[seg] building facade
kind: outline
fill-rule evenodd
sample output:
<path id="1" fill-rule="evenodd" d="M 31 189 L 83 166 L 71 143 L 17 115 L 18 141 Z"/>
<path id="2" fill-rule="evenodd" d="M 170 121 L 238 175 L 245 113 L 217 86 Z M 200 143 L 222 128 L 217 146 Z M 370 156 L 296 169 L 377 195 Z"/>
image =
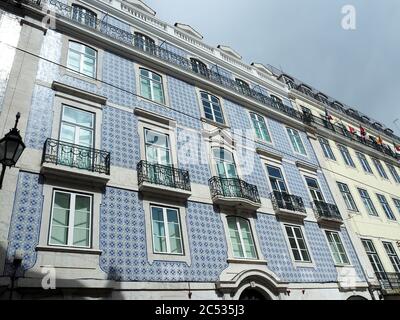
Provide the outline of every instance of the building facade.
<path id="1" fill-rule="evenodd" d="M 334 195 L 347 226 L 355 236 L 354 242 L 359 251 L 361 260 L 366 252 L 368 260 L 363 262 L 370 264 L 376 277 L 379 281 L 382 289 L 381 293 L 387 299 L 398 299 L 400 286 L 400 223 L 400 200 L 399 139 L 392 130 L 354 109 L 350 108 L 292 77 L 274 70 L 277 77 L 288 85 L 292 101 L 308 115 L 309 132 L 312 137 L 311 142 L 319 160 L 323 172 Z"/>
<path id="2" fill-rule="evenodd" d="M 238 53 L 226 46 L 211 47 L 203 42 L 201 34 L 186 24 L 171 26 L 156 18 L 153 10 L 140 1 L 93 1 L 25 0 L 1 2 L 1 52 L 7 52 L 2 62 L 0 94 L 0 128 L 4 134 L 13 126 L 16 112 L 22 113 L 19 126 L 26 148 L 16 167 L 7 170 L 0 196 L 2 210 L 0 214 L 0 297 L 31 298 L 170 299 L 377 299 L 381 288 L 361 241 L 380 239 L 381 233 L 373 235 L 362 215 L 350 218 L 334 182 L 336 178 L 328 169 L 316 139 L 320 133 L 306 121 L 303 100 L 294 98 L 293 91 L 279 74 L 259 63 L 245 64 Z M 382 219 L 383 233 L 396 254 L 395 239 L 398 225 Z M 394 190 L 382 181 L 382 194 L 389 202 Z"/>

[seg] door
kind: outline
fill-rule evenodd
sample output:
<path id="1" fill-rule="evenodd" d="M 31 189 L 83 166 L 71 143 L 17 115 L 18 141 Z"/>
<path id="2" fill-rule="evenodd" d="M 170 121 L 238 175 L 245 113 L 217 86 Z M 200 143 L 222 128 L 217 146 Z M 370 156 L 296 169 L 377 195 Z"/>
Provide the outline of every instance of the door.
<path id="1" fill-rule="evenodd" d="M 152 183 L 160 184 L 173 187 L 174 185 L 174 170 L 173 170 L 169 136 L 165 134 L 149 129 L 145 129 L 145 146 L 146 160 L 149 164 L 144 167 L 146 167 L 145 172 Z"/>
<path id="2" fill-rule="evenodd" d="M 235 197 L 240 196 L 240 185 L 237 172 L 236 166 L 234 160 L 233 154 L 223 148 L 213 148 L 213 155 L 216 167 L 216 171 L 219 177 L 221 182 L 221 187 L 224 195 L 230 197 Z"/>
<path id="3" fill-rule="evenodd" d="M 94 155 L 93 156 L 94 128 L 94 116 L 92 113 L 68 106 L 63 106 L 59 140 L 61 141 L 58 151 L 58 162 L 64 165 L 85 169 L 89 169 L 92 168 Z"/>

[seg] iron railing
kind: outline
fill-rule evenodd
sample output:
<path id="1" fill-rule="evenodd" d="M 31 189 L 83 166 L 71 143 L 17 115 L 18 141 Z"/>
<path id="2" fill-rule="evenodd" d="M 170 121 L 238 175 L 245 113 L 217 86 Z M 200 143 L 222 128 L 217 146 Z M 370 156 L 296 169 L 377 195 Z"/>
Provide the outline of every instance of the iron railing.
<path id="1" fill-rule="evenodd" d="M 316 214 L 318 218 L 324 218 L 342 221 L 343 219 L 340 214 L 338 207 L 335 204 L 327 203 L 323 201 L 316 201 L 316 200 L 312 202 L 312 205 Z"/>
<path id="2" fill-rule="evenodd" d="M 280 209 L 284 209 L 296 212 L 306 213 L 306 211 L 303 200 L 300 196 L 292 195 L 285 192 L 274 191 L 270 193 L 270 197 L 275 211 L 279 211 Z"/>
<path id="3" fill-rule="evenodd" d="M 74 10 L 72 6 L 67 5 L 57 0 L 43 0 L 42 4 L 47 3 L 49 9 L 53 10 L 60 16 L 76 23 L 81 24 L 88 28 L 96 30 L 106 36 L 157 58 L 174 65 L 184 70 L 195 74 L 242 95 L 257 101 L 258 102 L 273 108 L 301 121 L 302 119 L 302 113 L 299 111 L 278 101 L 274 101 L 271 97 L 264 94 L 252 88 L 245 89 L 233 79 L 225 76 L 220 73 L 217 65 L 205 70 L 197 68 L 193 68 L 191 61 L 185 57 L 179 55 L 167 49 L 157 45 L 149 41 L 145 41 L 141 36 L 122 29 L 97 18 L 94 18 L 92 14 L 87 14 L 79 10 Z M 21 2 L 37 6 L 36 1 L 30 0 L 20 0 Z"/>
<path id="4" fill-rule="evenodd" d="M 306 124 L 311 125 L 315 125 L 323 127 L 345 137 L 350 140 L 355 141 L 371 148 L 384 154 L 392 157 L 398 160 L 400 159 L 400 154 L 395 153 L 388 145 L 378 144 L 371 136 L 367 137 L 363 137 L 355 133 L 351 133 L 345 126 L 339 123 L 333 123 L 327 120 L 313 115 L 309 112 L 303 112 L 303 120 Z"/>
<path id="5" fill-rule="evenodd" d="M 61 141 L 48 138 L 44 145 L 42 157 L 42 163 L 49 163 L 71 167 L 109 175 L 110 173 L 110 153 L 105 151 Z"/>
<path id="6" fill-rule="evenodd" d="M 138 182 L 140 186 L 145 182 L 157 185 L 161 185 L 182 190 L 191 191 L 190 177 L 188 171 L 165 165 L 151 163 L 147 161 L 142 160 L 137 164 Z"/>
<path id="7" fill-rule="evenodd" d="M 238 178 L 224 178 L 216 176 L 210 178 L 209 182 L 212 198 L 219 196 L 230 198 L 240 198 L 249 200 L 255 203 L 261 203 L 260 197 L 258 191 L 257 186 L 248 183 Z"/>
<path id="8" fill-rule="evenodd" d="M 378 279 L 383 289 L 388 290 L 399 290 L 399 295 L 400 293 L 400 273 L 395 272 L 395 273 L 380 272 L 376 272 L 377 279 Z"/>

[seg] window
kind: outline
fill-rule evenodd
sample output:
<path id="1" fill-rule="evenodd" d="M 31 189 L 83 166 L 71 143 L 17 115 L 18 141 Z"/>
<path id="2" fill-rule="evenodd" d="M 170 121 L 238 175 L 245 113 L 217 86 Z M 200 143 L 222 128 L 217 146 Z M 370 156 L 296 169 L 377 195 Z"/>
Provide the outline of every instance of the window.
<path id="1" fill-rule="evenodd" d="M 154 53 L 155 49 L 155 41 L 151 38 L 141 33 L 135 32 L 135 36 L 134 41 L 135 46 L 144 51 Z"/>
<path id="2" fill-rule="evenodd" d="M 326 158 L 337 161 L 336 160 L 335 156 L 332 150 L 328 140 L 324 138 L 320 137 L 318 138 L 322 149 Z"/>
<path id="3" fill-rule="evenodd" d="M 145 146 L 146 160 L 153 164 L 170 165 L 172 162 L 170 145 L 169 138 L 167 134 L 160 133 L 153 130 L 145 129 Z"/>
<path id="4" fill-rule="evenodd" d="M 349 189 L 347 184 L 337 182 L 337 184 L 345 202 L 348 210 L 354 211 L 358 211 L 357 207 Z"/>
<path id="5" fill-rule="evenodd" d="M 272 188 L 273 191 L 288 193 L 288 192 L 285 181 L 280 168 L 268 165 L 267 166 L 267 170 Z"/>
<path id="6" fill-rule="evenodd" d="M 372 168 L 371 168 L 369 163 L 365 155 L 359 152 L 356 152 L 357 155 L 362 167 L 364 171 L 368 173 L 373 174 Z"/>
<path id="7" fill-rule="evenodd" d="M 272 100 L 277 103 L 282 104 L 283 103 L 281 98 L 278 97 L 274 95 L 271 95 Z"/>
<path id="8" fill-rule="evenodd" d="M 53 194 L 52 214 L 50 228 L 50 235 L 49 244 L 59 246 L 83 247 L 88 248 L 91 246 L 92 202 L 92 197 L 87 195 L 55 190 Z"/>
<path id="9" fill-rule="evenodd" d="M 391 164 L 387 164 L 388 169 L 389 167 L 389 171 L 390 171 L 392 176 L 396 183 L 400 183 L 400 177 L 395 167 Z"/>
<path id="10" fill-rule="evenodd" d="M 140 68 L 140 87 L 141 95 L 146 98 L 165 105 L 165 101 L 163 88 L 162 77 L 155 73 L 145 69 Z"/>
<path id="11" fill-rule="evenodd" d="M 250 225 L 248 220 L 238 217 L 229 216 L 227 219 L 228 226 L 230 239 L 232 245 L 233 251 L 233 256 L 236 258 L 253 259 L 257 259 L 257 255 Z"/>
<path id="12" fill-rule="evenodd" d="M 312 200 L 315 201 L 324 201 L 324 198 L 319 186 L 318 182 L 316 179 L 308 177 L 305 177 L 306 182 L 312 197 Z"/>
<path id="13" fill-rule="evenodd" d="M 179 217 L 179 210 L 165 207 L 151 206 L 152 231 L 153 239 L 153 249 L 154 253 L 175 254 L 183 254 L 183 250 L 181 228 Z"/>
<path id="14" fill-rule="evenodd" d="M 206 64 L 196 59 L 192 58 L 190 60 L 192 68 L 192 70 L 196 73 L 198 73 L 204 76 L 209 77 L 209 74 L 208 69 Z"/>
<path id="15" fill-rule="evenodd" d="M 96 28 L 96 21 L 97 15 L 92 11 L 81 6 L 74 4 L 72 4 L 72 19 L 82 24 L 83 24 L 92 28 Z"/>
<path id="16" fill-rule="evenodd" d="M 266 125 L 264 117 L 261 116 L 255 113 L 250 112 L 250 114 L 254 129 L 255 129 L 256 135 L 258 139 L 271 143 L 272 142 Z"/>
<path id="17" fill-rule="evenodd" d="M 305 241 L 300 227 L 291 225 L 285 225 L 285 227 L 289 242 L 293 256 L 294 260 L 298 262 L 311 262 L 311 260 Z"/>
<path id="18" fill-rule="evenodd" d="M 217 174 L 222 178 L 237 178 L 237 172 L 235 162 L 232 153 L 228 151 L 223 148 L 212 148 L 214 160 L 216 164 L 216 166 Z"/>
<path id="19" fill-rule="evenodd" d="M 243 80 L 242 80 L 238 78 L 235 79 L 236 84 L 241 92 L 244 92 L 242 93 L 248 94 L 250 91 L 250 87 L 248 83 Z"/>
<path id="20" fill-rule="evenodd" d="M 344 161 L 346 165 L 350 166 L 355 168 L 355 165 L 353 161 L 349 152 L 348 148 L 342 145 L 338 145 L 338 147 L 342 155 Z"/>
<path id="21" fill-rule="evenodd" d="M 393 201 L 400 215 L 400 200 L 398 199 L 393 199 Z"/>
<path id="22" fill-rule="evenodd" d="M 205 92 L 201 92 L 201 100 L 206 118 L 221 124 L 224 124 L 224 120 L 221 107 L 220 102 L 218 98 L 212 95 Z"/>
<path id="23" fill-rule="evenodd" d="M 67 144 L 60 145 L 58 152 L 58 163 L 69 166 L 76 166 L 83 169 L 91 168 L 92 162 L 92 158 L 89 148 L 93 148 L 94 136 L 94 114 L 83 110 L 64 105 L 62 109 L 62 114 L 59 137 L 59 140 Z M 76 146 L 80 146 L 84 148 L 79 148 L 79 153 Z"/>
<path id="24" fill-rule="evenodd" d="M 369 259 L 370 262 L 375 272 L 380 274 L 381 275 L 385 273 L 383 266 L 372 241 L 368 239 L 361 239 L 365 250 Z"/>
<path id="25" fill-rule="evenodd" d="M 362 200 L 368 212 L 368 214 L 375 216 L 378 216 L 377 210 L 376 209 L 367 191 L 367 190 L 359 188 L 358 189 L 359 193 Z"/>
<path id="26" fill-rule="evenodd" d="M 329 245 L 336 264 L 341 264 L 341 265 L 345 264 L 349 264 L 349 260 L 347 256 L 346 252 L 338 232 L 328 231 L 326 231 L 326 233 L 328 240 Z"/>
<path id="27" fill-rule="evenodd" d="M 93 49 L 89 47 L 82 44 L 76 42 L 70 41 L 69 44 L 67 63 L 67 67 L 72 70 L 94 78 L 96 77 L 96 68 L 97 52 Z"/>
<path id="28" fill-rule="evenodd" d="M 374 158 L 373 161 L 378 172 L 381 177 L 385 179 L 388 179 L 388 177 L 384 169 L 384 168 L 379 160 Z"/>
<path id="29" fill-rule="evenodd" d="M 296 152 L 306 156 L 307 154 L 304 146 L 299 133 L 298 131 L 291 128 L 287 128 L 287 131 L 294 150 Z"/>
<path id="30" fill-rule="evenodd" d="M 392 264 L 394 269 L 396 273 L 400 273 L 400 260 L 391 242 L 383 242 L 384 247 Z"/>
<path id="31" fill-rule="evenodd" d="M 396 220 L 396 219 L 392 210 L 387 201 L 385 196 L 381 194 L 377 194 L 378 199 L 381 204 L 382 207 L 385 213 L 388 218 L 388 219 L 392 220 Z"/>

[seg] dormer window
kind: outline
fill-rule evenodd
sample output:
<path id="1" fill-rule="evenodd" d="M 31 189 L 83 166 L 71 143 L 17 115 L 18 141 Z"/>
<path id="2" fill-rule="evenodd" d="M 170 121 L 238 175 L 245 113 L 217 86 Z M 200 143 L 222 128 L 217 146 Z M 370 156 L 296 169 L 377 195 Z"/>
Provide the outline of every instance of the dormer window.
<path id="1" fill-rule="evenodd" d="M 282 104 L 283 103 L 281 98 L 278 97 L 274 95 L 271 95 L 272 100 L 277 103 L 280 104 Z"/>
<path id="2" fill-rule="evenodd" d="M 240 91 L 244 93 L 248 93 L 250 91 L 250 87 L 248 83 L 243 80 L 242 80 L 238 78 L 236 78 L 235 81 Z"/>
<path id="3" fill-rule="evenodd" d="M 90 27 L 92 28 L 96 28 L 97 15 L 92 11 L 86 8 L 79 5 L 73 4 L 72 7 L 72 18 L 73 20 Z"/>
<path id="4" fill-rule="evenodd" d="M 151 38 L 141 33 L 137 32 L 135 32 L 135 36 L 134 41 L 135 46 L 142 50 L 146 52 L 154 52 L 155 48 L 155 41 Z"/>
<path id="5" fill-rule="evenodd" d="M 191 58 L 190 60 L 192 68 L 193 71 L 207 77 L 209 76 L 207 65 L 199 60 L 194 58 Z"/>
<path id="6" fill-rule="evenodd" d="M 309 87 L 303 84 L 301 84 L 300 86 L 299 84 L 298 90 L 304 93 L 305 94 L 313 97 L 314 96 L 312 92 L 312 89 Z"/>
<path id="7" fill-rule="evenodd" d="M 328 97 L 325 95 L 321 93 L 318 93 L 316 96 L 317 100 L 318 100 L 323 103 L 326 104 L 328 104 Z"/>

